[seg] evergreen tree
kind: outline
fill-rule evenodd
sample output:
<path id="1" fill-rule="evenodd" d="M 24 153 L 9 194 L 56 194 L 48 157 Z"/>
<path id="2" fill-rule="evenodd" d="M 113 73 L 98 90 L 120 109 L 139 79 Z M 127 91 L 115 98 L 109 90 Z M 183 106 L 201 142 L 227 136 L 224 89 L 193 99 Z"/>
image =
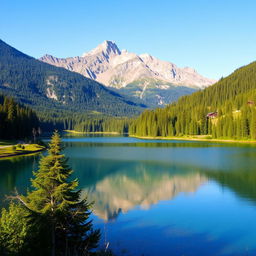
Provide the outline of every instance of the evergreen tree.
<path id="1" fill-rule="evenodd" d="M 100 235 L 99 230 L 93 230 L 91 220 L 89 220 L 91 204 L 88 203 L 86 199 L 81 199 L 81 191 L 77 190 L 78 180 L 70 180 L 72 171 L 67 164 L 67 158 L 61 152 L 62 148 L 59 133 L 55 132 L 52 137 L 49 147 L 47 156 L 42 157 L 38 171 L 33 173 L 35 177 L 32 181 L 33 190 L 26 196 L 16 196 L 29 215 L 30 222 L 35 226 L 33 230 L 35 239 L 32 246 L 37 248 L 37 255 L 70 256 L 90 255 L 90 251 L 97 246 Z M 9 215 L 12 213 L 9 210 Z"/>
<path id="2" fill-rule="evenodd" d="M 39 125 L 38 117 L 36 115 L 32 110 L 28 108 L 16 103 L 13 99 L 5 96 L 0 95 L 0 139 L 17 139 L 21 138 L 23 139 L 32 135 L 31 132 L 32 128 L 36 129 Z"/>
<path id="3" fill-rule="evenodd" d="M 194 135 L 209 135 L 213 138 L 232 139 L 256 139 L 256 111 L 256 62 L 254 62 L 237 70 L 232 74 L 213 85 L 203 90 L 196 92 L 191 95 L 181 97 L 178 101 L 171 104 L 162 109 L 158 109 L 151 111 L 145 111 L 137 118 L 132 121 L 129 128 L 129 134 L 141 136 L 143 132 L 147 131 L 149 133 L 145 136 L 156 136 L 156 133 L 153 128 L 157 126 L 157 136 L 173 136 Z M 150 121 L 153 115 L 156 122 Z M 164 127 L 168 127 L 167 131 Z"/>
<path id="4" fill-rule="evenodd" d="M 252 116 L 251 120 L 250 129 L 251 139 L 255 140 L 256 138 L 256 112 L 254 109 L 252 112 Z"/>
<path id="5" fill-rule="evenodd" d="M 15 204 L 14 202 L 11 202 L 8 209 L 3 208 L 1 213 L 0 224 L 0 255 L 10 255 L 12 256 L 25 255 L 25 248 L 28 248 L 30 239 L 29 240 L 31 225 L 28 218 L 29 213 L 26 209 L 19 204 Z"/>
<path id="6" fill-rule="evenodd" d="M 63 121 L 63 116 L 71 118 L 68 122 L 69 130 L 73 125 L 73 115 L 79 115 L 82 113 L 98 116 L 97 113 L 114 117 L 132 116 L 141 113 L 145 106 L 124 97 L 117 92 L 110 90 L 97 82 L 87 78 L 80 74 L 73 72 L 44 63 L 20 52 L 0 40 L 0 92 L 14 98 L 19 102 L 24 104 L 36 110 L 40 118 L 47 120 L 56 121 L 56 119 Z M 46 96 L 48 85 L 48 80 L 51 81 L 56 96 L 58 100 L 53 100 Z"/>
<path id="7" fill-rule="evenodd" d="M 51 233 L 51 247 L 52 255 L 81 255 L 86 255 L 91 249 L 96 247 L 99 239 L 99 231 L 92 231 L 92 222 L 87 220 L 90 214 L 90 206 L 85 199 L 80 200 L 80 190 L 76 190 L 78 185 L 78 180 L 69 181 L 70 176 L 73 171 L 67 166 L 67 160 L 63 154 L 61 154 L 61 142 L 59 134 L 55 132 L 52 138 L 48 152 L 49 154 L 40 161 L 40 168 L 35 174 L 35 178 L 32 182 L 32 186 L 36 189 L 34 191 L 30 192 L 25 199 L 29 207 L 30 208 L 37 213 L 44 214 L 47 218 Z"/>

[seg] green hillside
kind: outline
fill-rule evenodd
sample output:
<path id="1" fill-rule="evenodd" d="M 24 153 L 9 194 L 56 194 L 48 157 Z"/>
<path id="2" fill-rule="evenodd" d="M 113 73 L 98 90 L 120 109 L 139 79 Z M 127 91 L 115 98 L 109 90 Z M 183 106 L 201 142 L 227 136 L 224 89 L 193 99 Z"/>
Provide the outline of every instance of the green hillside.
<path id="1" fill-rule="evenodd" d="M 156 81 L 148 79 L 144 79 L 129 84 L 125 87 L 117 89 L 111 88 L 112 90 L 125 96 L 131 98 L 135 101 L 141 102 L 151 108 L 162 107 L 166 106 L 166 105 L 178 100 L 182 96 L 191 94 L 198 90 L 184 86 L 176 86 L 170 83 L 165 82 L 161 81 Z M 145 83 L 145 80 L 148 84 L 146 90 L 143 89 L 144 87 L 140 85 Z M 166 86 L 166 89 L 160 89 L 161 86 Z"/>
<path id="2" fill-rule="evenodd" d="M 56 67 L 39 61 L 22 53 L 0 40 L 0 92 L 4 94 L 15 98 L 19 102 L 29 106 L 38 111 L 41 116 L 48 118 L 63 117 L 63 113 L 67 116 L 71 116 L 76 113 L 93 114 L 102 114 L 110 116 L 130 116 L 138 114 L 142 111 L 143 107 L 108 89 L 102 85 L 77 73 L 71 72 L 65 69 Z"/>
<path id="3" fill-rule="evenodd" d="M 256 139 L 256 61 L 246 66 L 240 68 L 229 76 L 220 80 L 215 84 L 203 90 L 181 98 L 175 103 L 168 105 L 166 108 L 143 112 L 132 124 L 128 133 L 140 136 L 172 136 L 195 135 L 210 135 L 214 138 L 252 139 Z"/>

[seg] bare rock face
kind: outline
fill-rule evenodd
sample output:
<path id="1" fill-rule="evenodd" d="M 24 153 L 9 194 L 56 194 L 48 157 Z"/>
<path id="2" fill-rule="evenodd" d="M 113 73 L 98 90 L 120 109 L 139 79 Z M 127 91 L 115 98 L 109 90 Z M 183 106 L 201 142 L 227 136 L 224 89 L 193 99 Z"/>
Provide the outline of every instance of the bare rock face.
<path id="1" fill-rule="evenodd" d="M 204 88 L 214 83 L 216 81 L 204 77 L 199 74 L 192 68 L 187 67 L 181 68 L 170 62 L 160 60 L 148 54 L 144 54 L 138 55 L 124 50 L 120 51 L 117 45 L 112 41 L 105 41 L 94 49 L 87 53 L 85 53 L 80 57 L 58 58 L 48 55 L 43 56 L 40 60 L 49 64 L 65 68 L 71 71 L 77 72 L 87 77 L 97 81 L 107 86 L 119 89 L 136 85 L 136 90 L 133 91 L 134 96 L 146 95 L 145 90 L 145 83 L 146 85 L 146 89 L 151 88 L 161 90 L 165 90 L 169 89 L 169 86 L 183 86 L 196 89 Z"/>

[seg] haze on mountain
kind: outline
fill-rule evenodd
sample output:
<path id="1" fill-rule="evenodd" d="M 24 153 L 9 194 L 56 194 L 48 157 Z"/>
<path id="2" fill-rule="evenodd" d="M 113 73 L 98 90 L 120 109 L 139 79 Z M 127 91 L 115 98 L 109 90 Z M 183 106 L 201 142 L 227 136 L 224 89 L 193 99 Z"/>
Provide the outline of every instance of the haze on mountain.
<path id="1" fill-rule="evenodd" d="M 62 58 L 58 58 L 47 54 L 40 58 L 41 61 L 79 73 L 87 77 L 97 81 L 109 87 L 116 89 L 123 94 L 140 98 L 147 104 L 152 106 L 159 105 L 164 105 L 176 100 L 183 95 L 190 94 L 196 90 L 205 88 L 216 81 L 206 78 L 199 74 L 191 67 L 180 68 L 170 62 L 160 60 L 146 53 L 139 55 L 124 50 L 120 51 L 117 45 L 112 41 L 105 41 L 93 50 L 76 57 Z"/>

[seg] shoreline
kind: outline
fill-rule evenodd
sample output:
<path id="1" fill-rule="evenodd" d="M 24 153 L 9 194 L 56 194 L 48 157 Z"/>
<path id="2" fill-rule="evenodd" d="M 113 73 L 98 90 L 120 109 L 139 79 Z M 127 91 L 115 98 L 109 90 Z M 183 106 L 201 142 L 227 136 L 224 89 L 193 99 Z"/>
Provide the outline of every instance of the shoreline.
<path id="1" fill-rule="evenodd" d="M 25 146 L 25 149 L 21 149 L 17 148 L 17 145 L 12 145 L 1 147 L 0 148 L 0 160 L 3 159 L 8 158 L 12 158 L 18 156 L 23 156 L 30 155 L 44 151 L 46 148 L 46 147 L 38 145 L 39 144 L 29 144 Z M 16 148 L 14 152 L 13 146 L 15 146 Z"/>
<path id="2" fill-rule="evenodd" d="M 244 140 L 226 139 L 215 139 L 209 138 L 209 135 L 202 136 L 198 137 L 195 135 L 196 136 L 179 137 L 175 137 L 151 136 L 139 136 L 133 135 L 128 134 L 128 137 L 139 138 L 137 139 L 154 140 L 172 140 L 191 141 L 210 142 L 214 142 L 231 143 L 235 143 L 252 144 L 256 144 L 256 140 Z M 104 134 L 121 135 L 121 133 L 115 132 L 81 132 L 73 130 L 63 130 L 68 133 L 79 134 Z"/>
<path id="3" fill-rule="evenodd" d="M 112 134 L 117 135 L 121 133 L 115 132 L 81 132 L 73 130 L 63 130 L 64 132 L 76 134 Z"/>
<path id="4" fill-rule="evenodd" d="M 129 137 L 131 137 L 141 139 L 159 140 L 175 140 L 192 141 L 209 142 L 215 142 L 232 143 L 238 143 L 251 144 L 256 143 L 256 140 L 242 140 L 224 139 L 213 139 L 205 138 L 183 137 L 167 137 L 159 136 L 155 137 L 151 136 L 143 136 L 129 135 Z"/>

